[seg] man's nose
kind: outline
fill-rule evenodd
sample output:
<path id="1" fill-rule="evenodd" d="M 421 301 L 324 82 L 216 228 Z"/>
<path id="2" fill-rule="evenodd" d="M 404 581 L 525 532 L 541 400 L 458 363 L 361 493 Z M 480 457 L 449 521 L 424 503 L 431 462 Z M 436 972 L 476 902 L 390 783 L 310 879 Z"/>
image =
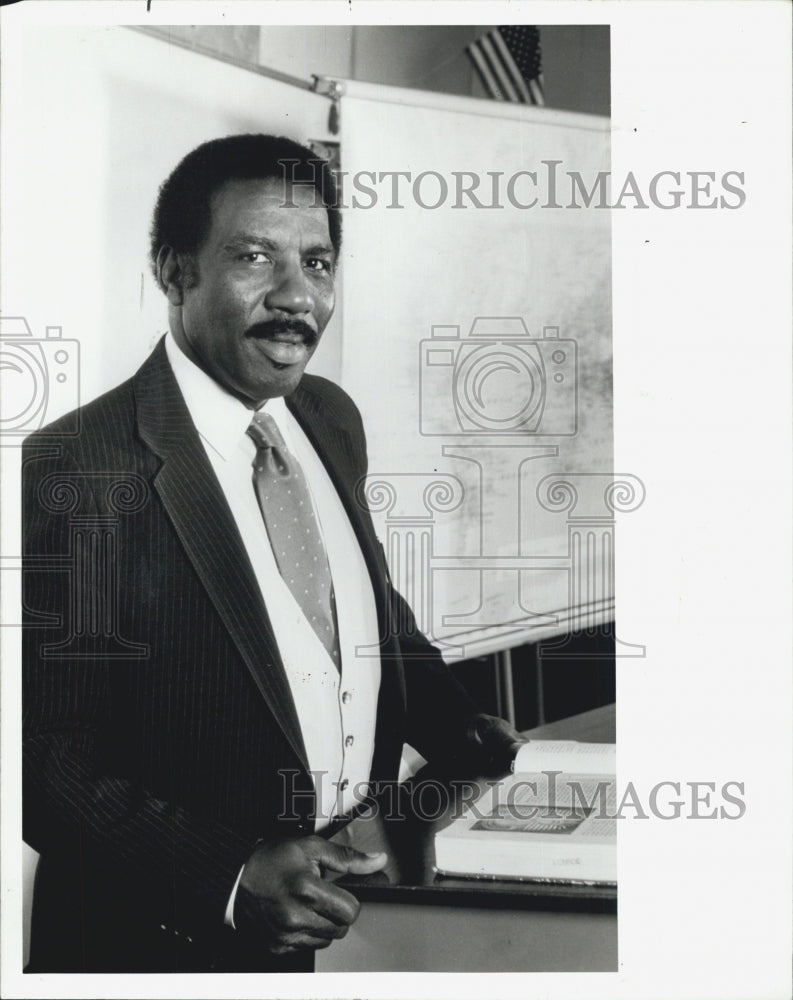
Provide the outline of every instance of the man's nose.
<path id="1" fill-rule="evenodd" d="M 264 304 L 267 309 L 275 311 L 279 310 L 295 314 L 302 313 L 311 313 L 315 305 L 313 290 L 301 262 L 283 262 L 275 270 L 272 284 L 265 294 Z"/>

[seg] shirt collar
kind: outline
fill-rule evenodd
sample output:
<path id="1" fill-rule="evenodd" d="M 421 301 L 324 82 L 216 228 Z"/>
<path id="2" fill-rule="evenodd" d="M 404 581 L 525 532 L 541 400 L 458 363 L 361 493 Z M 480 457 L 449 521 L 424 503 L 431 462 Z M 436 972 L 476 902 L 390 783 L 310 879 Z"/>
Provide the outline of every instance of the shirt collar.
<path id="1" fill-rule="evenodd" d="M 186 356 L 169 332 L 165 339 L 166 353 L 178 385 L 199 435 L 224 459 L 228 459 L 240 442 L 248 442 L 252 450 L 255 446 L 245 433 L 254 413 L 202 370 Z M 266 412 L 275 419 L 282 433 L 288 422 L 288 412 L 283 398 L 274 398 L 266 402 Z"/>

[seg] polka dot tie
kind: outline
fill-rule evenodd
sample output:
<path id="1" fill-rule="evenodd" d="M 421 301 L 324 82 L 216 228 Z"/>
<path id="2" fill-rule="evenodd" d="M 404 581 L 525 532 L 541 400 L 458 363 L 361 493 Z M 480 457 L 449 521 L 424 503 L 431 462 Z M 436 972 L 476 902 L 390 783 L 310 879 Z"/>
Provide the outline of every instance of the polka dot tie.
<path id="1" fill-rule="evenodd" d="M 331 575 L 321 534 L 303 471 L 294 455 L 289 452 L 274 420 L 263 412 L 257 412 L 247 430 L 258 450 L 253 465 L 253 484 L 279 570 L 293 595 L 336 665 L 340 670 L 340 654 L 337 634 L 335 600 Z"/>

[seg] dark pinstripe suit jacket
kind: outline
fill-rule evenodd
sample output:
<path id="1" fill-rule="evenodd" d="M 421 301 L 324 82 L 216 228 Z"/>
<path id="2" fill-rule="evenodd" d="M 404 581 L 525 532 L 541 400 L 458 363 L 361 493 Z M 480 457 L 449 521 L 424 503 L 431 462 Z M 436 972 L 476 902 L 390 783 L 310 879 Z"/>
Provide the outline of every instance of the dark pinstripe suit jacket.
<path id="1" fill-rule="evenodd" d="M 81 410 L 79 433 L 64 437 L 69 421 L 55 423 L 27 440 L 23 458 L 24 578 L 24 837 L 42 855 L 34 899 L 31 970 L 141 971 L 271 967 L 223 926 L 224 910 L 240 866 L 260 837 L 300 835 L 311 830 L 312 793 L 298 719 L 264 606 L 243 543 L 179 391 L 161 342 L 134 377 Z M 330 472 L 360 542 L 374 588 L 380 625 L 382 674 L 372 779 L 395 778 L 404 739 L 430 758 L 460 739 L 475 708 L 446 670 L 436 650 L 417 633 L 411 613 L 392 587 L 369 513 L 356 502 L 353 489 L 366 471 L 365 439 L 359 413 L 344 392 L 325 379 L 306 376 L 287 402 Z M 293 808 L 284 808 L 285 781 L 304 793 Z"/>

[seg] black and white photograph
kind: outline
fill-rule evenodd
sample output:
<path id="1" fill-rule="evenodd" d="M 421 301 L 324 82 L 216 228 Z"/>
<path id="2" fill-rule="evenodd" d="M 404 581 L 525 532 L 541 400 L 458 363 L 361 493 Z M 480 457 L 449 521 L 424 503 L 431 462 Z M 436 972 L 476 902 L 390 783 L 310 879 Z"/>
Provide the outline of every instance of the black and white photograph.
<path id="1" fill-rule="evenodd" d="M 791 992 L 791 905 L 790 797 L 791 205 L 789 8 L 777 3 L 574 3 L 60 3 L 26 0 L 3 8 L 0 122 L 2 577 L 2 994 L 11 996 L 382 997 L 404 996 L 783 997 Z"/>

